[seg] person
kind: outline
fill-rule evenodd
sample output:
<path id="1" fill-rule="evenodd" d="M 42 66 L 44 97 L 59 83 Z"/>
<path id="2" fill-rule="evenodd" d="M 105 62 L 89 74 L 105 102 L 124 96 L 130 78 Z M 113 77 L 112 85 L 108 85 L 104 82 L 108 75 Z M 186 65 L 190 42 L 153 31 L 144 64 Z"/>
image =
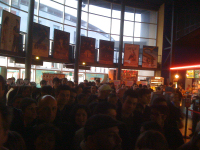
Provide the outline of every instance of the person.
<path id="1" fill-rule="evenodd" d="M 90 95 L 87 100 L 87 103 L 88 105 L 94 102 L 98 102 L 98 96 L 96 95 Z"/>
<path id="2" fill-rule="evenodd" d="M 82 93 L 77 96 L 77 100 L 78 104 L 87 105 L 87 98 L 86 94 Z"/>
<path id="3" fill-rule="evenodd" d="M 158 123 L 154 121 L 146 121 L 148 122 L 144 122 L 141 126 L 140 133 L 142 133 L 146 131 L 151 130 L 158 131 L 162 133 L 162 129 Z"/>
<path id="4" fill-rule="evenodd" d="M 158 97 L 163 97 L 164 99 L 164 94 L 163 96 L 162 91 L 160 87 L 156 87 L 156 92 L 152 92 L 151 96 L 151 100 L 150 105 L 152 105 L 154 100 Z"/>
<path id="5" fill-rule="evenodd" d="M 4 103 L 5 105 L 6 103 L 6 98 L 5 96 L 6 92 L 5 94 L 6 88 L 6 82 L 3 76 L 1 74 L 0 77 L 0 102 Z"/>
<path id="6" fill-rule="evenodd" d="M 41 80 L 40 83 L 41 89 L 42 87 L 47 85 L 47 81 L 45 80 Z"/>
<path id="7" fill-rule="evenodd" d="M 34 139 L 34 146 L 35 150 L 58 150 L 63 149 L 62 144 L 62 136 L 61 132 L 58 128 L 51 124 L 42 124 L 38 126 L 37 126 L 35 130 Z"/>
<path id="8" fill-rule="evenodd" d="M 62 78 L 61 84 L 63 85 L 67 85 L 67 80 L 68 82 L 67 78 Z"/>
<path id="9" fill-rule="evenodd" d="M 56 77 L 54 78 L 53 79 L 53 88 L 52 95 L 55 96 L 56 89 L 57 89 L 60 84 L 60 79 Z"/>
<path id="10" fill-rule="evenodd" d="M 91 94 L 96 95 L 97 93 L 96 94 L 97 90 L 97 87 L 95 86 L 91 86 Z"/>
<path id="11" fill-rule="evenodd" d="M 75 131 L 76 131 L 83 127 L 85 124 L 90 115 L 88 107 L 84 105 L 77 104 L 72 110 L 70 114 L 70 121 L 75 129 Z"/>
<path id="12" fill-rule="evenodd" d="M 12 114 L 7 106 L 1 102 L 0 103 L 0 149 L 2 150 L 6 150 L 4 146 L 2 145 L 7 141 L 8 135 L 8 131 L 9 131 L 12 119 Z"/>
<path id="13" fill-rule="evenodd" d="M 151 121 L 154 121 L 158 123 L 162 129 L 163 130 L 163 134 L 165 137 L 169 145 L 169 149 L 173 149 L 172 150 L 176 149 L 182 145 L 184 144 L 183 138 L 181 133 L 178 128 L 171 125 L 167 122 L 167 118 L 169 113 L 169 110 L 167 106 L 161 105 L 152 105 L 151 108 Z"/>
<path id="14" fill-rule="evenodd" d="M 95 82 L 96 80 L 96 85 L 98 89 L 100 86 L 100 79 L 96 79 Z"/>
<path id="15" fill-rule="evenodd" d="M 70 101 L 69 99 L 68 105 L 74 105 L 76 101 L 77 93 L 75 89 L 73 87 L 70 92 Z"/>
<path id="16" fill-rule="evenodd" d="M 108 100 L 107 101 L 112 104 L 116 106 L 117 108 L 118 99 L 116 94 L 111 94 L 109 95 L 108 96 Z"/>
<path id="17" fill-rule="evenodd" d="M 29 97 L 31 98 L 31 87 L 29 86 L 23 86 L 21 90 L 22 91 L 22 95 L 24 98 Z"/>
<path id="18" fill-rule="evenodd" d="M 20 94 L 16 95 L 13 99 L 9 99 L 7 105 L 18 109 L 20 108 L 19 104 L 20 106 L 20 103 L 24 97 L 21 95 Z"/>
<path id="19" fill-rule="evenodd" d="M 99 91 L 98 96 L 99 102 L 103 101 L 107 101 L 107 98 L 111 91 L 112 91 L 111 87 L 107 84 L 104 84 L 99 87 Z"/>
<path id="20" fill-rule="evenodd" d="M 20 134 L 14 131 L 9 131 L 8 134 L 8 138 L 6 143 L 4 143 L 4 147 L 8 149 L 9 150 L 26 150 L 26 145 L 24 140 Z"/>
<path id="21" fill-rule="evenodd" d="M 136 150 L 148 150 L 146 149 L 151 150 L 149 149 L 156 150 L 168 150 L 168 144 L 165 138 L 161 133 L 157 131 L 156 131 L 151 130 L 147 131 L 141 134 L 138 138 L 136 144 Z"/>
<path id="22" fill-rule="evenodd" d="M 82 150 L 92 150 L 96 149 L 101 150 L 116 150 L 121 149 L 121 141 L 122 141 L 120 137 L 119 132 L 118 126 L 122 123 L 118 121 L 107 115 L 98 114 L 100 115 L 95 115 L 89 118 L 86 123 L 84 129 L 84 142 L 82 142 L 80 146 Z"/>
<path id="23" fill-rule="evenodd" d="M 133 85 L 133 90 L 137 90 L 138 86 L 135 82 Z"/>
<path id="24" fill-rule="evenodd" d="M 83 90 L 83 89 L 79 84 L 75 89 L 77 93 L 77 95 L 81 94 Z"/>

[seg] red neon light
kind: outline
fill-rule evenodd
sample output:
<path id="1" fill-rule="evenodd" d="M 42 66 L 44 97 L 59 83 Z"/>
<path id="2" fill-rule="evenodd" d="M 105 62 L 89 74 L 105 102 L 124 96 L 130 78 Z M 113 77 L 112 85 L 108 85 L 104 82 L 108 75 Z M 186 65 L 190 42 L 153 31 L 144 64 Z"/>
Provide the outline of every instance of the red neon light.
<path id="1" fill-rule="evenodd" d="M 187 66 L 177 67 L 170 68 L 170 70 L 178 70 L 183 69 L 196 68 L 200 68 L 200 65 L 195 65 L 191 66 Z"/>

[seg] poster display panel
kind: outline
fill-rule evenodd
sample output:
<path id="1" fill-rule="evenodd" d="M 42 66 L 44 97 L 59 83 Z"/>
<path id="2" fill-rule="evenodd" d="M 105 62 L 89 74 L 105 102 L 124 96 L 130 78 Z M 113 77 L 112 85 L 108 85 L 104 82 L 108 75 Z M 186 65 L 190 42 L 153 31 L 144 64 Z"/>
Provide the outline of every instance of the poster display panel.
<path id="1" fill-rule="evenodd" d="M 140 45 L 129 44 L 125 44 L 124 53 L 124 66 L 138 67 L 139 55 L 139 51 Z"/>
<path id="2" fill-rule="evenodd" d="M 114 42 L 102 40 L 100 40 L 99 44 L 100 42 L 99 57 L 99 64 L 105 64 L 112 65 L 113 63 L 114 47 Z"/>
<path id="3" fill-rule="evenodd" d="M 34 23 L 33 24 L 33 36 L 32 51 L 32 55 L 36 56 L 47 57 L 48 57 L 49 53 L 49 38 L 50 28 L 40 24 Z"/>
<path id="4" fill-rule="evenodd" d="M 55 29 L 54 30 L 54 47 L 53 58 L 60 59 L 65 59 L 67 62 L 69 59 L 69 47 L 70 33 L 62 31 Z"/>
<path id="5" fill-rule="evenodd" d="M 43 73 L 43 77 L 42 75 L 43 78 L 42 79 L 47 81 L 47 85 L 51 85 L 53 88 L 53 78 L 57 77 L 58 78 L 60 79 L 65 78 L 65 74 L 55 74 Z"/>
<path id="6" fill-rule="evenodd" d="M 19 52 L 19 46 L 20 30 L 20 17 L 13 14 L 4 10 L 3 9 L 2 20 L 1 37 L 1 43 L 0 48 L 3 50 L 11 51 L 15 52 Z"/>
<path id="7" fill-rule="evenodd" d="M 147 68 L 157 68 L 158 56 L 158 47 L 152 46 L 143 46 L 143 56 L 142 67 Z"/>
<path id="8" fill-rule="evenodd" d="M 95 61 L 95 39 L 93 38 L 81 36 L 81 41 L 80 56 L 80 62 L 94 63 Z"/>

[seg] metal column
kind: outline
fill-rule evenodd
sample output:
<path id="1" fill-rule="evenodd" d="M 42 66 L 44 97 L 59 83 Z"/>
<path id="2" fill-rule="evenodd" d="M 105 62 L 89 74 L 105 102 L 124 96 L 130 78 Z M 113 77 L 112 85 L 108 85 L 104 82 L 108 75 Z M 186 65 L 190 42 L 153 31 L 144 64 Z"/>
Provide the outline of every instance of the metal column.
<path id="1" fill-rule="evenodd" d="M 26 52 L 25 67 L 25 78 L 29 79 L 30 81 L 31 75 L 31 66 L 32 50 L 32 41 L 33 29 L 32 31 L 33 27 L 33 22 L 34 12 L 34 8 L 35 0 L 30 0 L 29 3 L 28 19 L 27 25 L 27 29 L 26 44 Z"/>
<path id="2" fill-rule="evenodd" d="M 124 17 L 125 5 L 124 0 L 122 0 L 121 5 L 121 15 L 120 30 L 120 36 L 119 47 L 119 51 L 118 66 L 118 72 L 117 79 L 120 80 L 121 78 L 121 71 L 122 61 L 122 57 L 123 43 L 123 38 L 124 24 Z"/>
<path id="3" fill-rule="evenodd" d="M 79 66 L 79 59 L 80 43 L 80 36 L 81 20 L 81 14 L 82 4 L 82 0 L 78 0 L 78 2 L 77 6 L 78 4 L 77 8 L 78 6 L 77 11 L 77 18 L 76 33 L 76 47 L 75 56 L 75 60 L 74 75 L 74 81 L 78 82 L 78 78 Z"/>

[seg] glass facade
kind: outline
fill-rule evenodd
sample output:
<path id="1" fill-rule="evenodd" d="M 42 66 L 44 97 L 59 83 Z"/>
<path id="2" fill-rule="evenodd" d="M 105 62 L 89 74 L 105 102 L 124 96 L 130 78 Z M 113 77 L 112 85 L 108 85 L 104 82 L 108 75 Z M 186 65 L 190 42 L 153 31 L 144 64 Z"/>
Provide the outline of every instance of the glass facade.
<path id="1" fill-rule="evenodd" d="M 82 4 L 81 35 L 91 37 L 96 39 L 96 49 L 99 50 L 99 41 L 102 40 L 115 41 L 114 63 L 118 63 L 119 49 L 120 20 L 121 12 L 121 6 L 119 5 L 101 0 L 84 0 Z M 58 29 L 63 31 L 70 32 L 70 44 L 74 45 L 76 41 L 76 31 L 77 9 L 77 0 L 35 0 L 34 13 L 34 22 L 50 27 L 50 54 L 51 54 L 53 38 L 54 29 Z M 152 46 L 156 46 L 157 24 L 157 12 L 153 11 L 138 9 L 130 7 L 125 7 L 124 36 L 123 43 L 136 44 L 140 45 L 139 65 L 143 64 L 142 63 L 142 53 L 143 45 Z M 27 24 L 28 10 L 29 0 L 0 0 L 0 10 L 4 9 L 8 11 L 21 17 L 20 30 L 26 36 L 27 28 Z M 56 63 L 50 63 L 51 65 L 47 64 L 44 62 L 43 66 L 33 66 L 35 70 L 42 69 L 46 66 L 47 67 L 44 69 L 62 71 L 62 64 L 52 67 Z M 14 67 L 14 63 L 9 66 L 9 62 L 7 67 Z M 95 72 L 101 72 L 98 68 Z M 33 77 L 37 78 L 37 72 Z M 18 67 L 24 68 L 24 65 Z M 25 45 L 25 39 L 24 42 Z"/>

